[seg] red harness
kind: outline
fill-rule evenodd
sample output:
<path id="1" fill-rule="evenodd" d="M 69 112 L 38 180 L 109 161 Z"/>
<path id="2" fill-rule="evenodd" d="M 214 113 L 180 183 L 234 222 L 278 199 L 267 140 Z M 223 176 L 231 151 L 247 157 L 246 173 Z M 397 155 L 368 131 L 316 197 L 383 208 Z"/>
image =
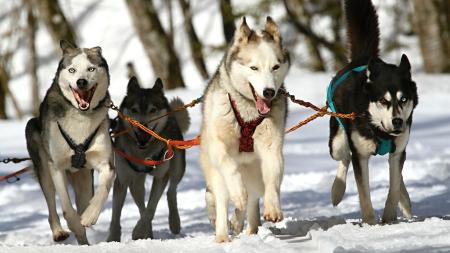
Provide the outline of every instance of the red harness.
<path id="1" fill-rule="evenodd" d="M 228 94 L 228 95 L 230 102 L 232 108 L 236 119 L 240 127 L 241 133 L 239 140 L 239 152 L 254 152 L 254 142 L 253 135 L 257 127 L 257 126 L 266 118 L 260 115 L 258 118 L 246 122 L 241 116 L 240 113 L 237 108 L 236 103 L 233 99 L 232 99 L 230 94 Z"/>

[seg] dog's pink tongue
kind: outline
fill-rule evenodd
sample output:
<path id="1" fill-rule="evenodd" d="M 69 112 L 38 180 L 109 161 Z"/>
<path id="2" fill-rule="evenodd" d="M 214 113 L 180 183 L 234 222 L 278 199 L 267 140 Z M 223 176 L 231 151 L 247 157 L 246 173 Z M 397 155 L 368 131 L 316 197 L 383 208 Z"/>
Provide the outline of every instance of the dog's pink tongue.
<path id="1" fill-rule="evenodd" d="M 86 100 L 89 100 L 89 91 L 76 90 L 78 91 L 75 92 L 78 98 L 77 100 L 78 100 L 80 108 L 85 109 L 89 107 L 89 102 Z"/>
<path id="2" fill-rule="evenodd" d="M 271 108 L 270 107 L 270 101 L 265 100 L 257 96 L 256 97 L 256 105 L 257 109 L 260 114 L 264 115 L 270 112 Z"/>

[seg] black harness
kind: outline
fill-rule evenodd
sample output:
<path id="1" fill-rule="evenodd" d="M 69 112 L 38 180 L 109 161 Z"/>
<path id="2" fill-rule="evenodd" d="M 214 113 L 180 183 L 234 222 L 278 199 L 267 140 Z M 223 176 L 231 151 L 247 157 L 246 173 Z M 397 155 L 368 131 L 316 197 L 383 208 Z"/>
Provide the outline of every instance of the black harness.
<path id="1" fill-rule="evenodd" d="M 86 151 L 88 150 L 91 143 L 93 139 L 97 133 L 102 123 L 102 121 L 99 125 L 95 130 L 95 131 L 88 136 L 84 142 L 80 144 L 76 144 L 74 140 L 64 131 L 59 122 L 57 122 L 57 124 L 61 134 L 69 146 L 74 152 L 74 153 L 71 157 L 71 164 L 73 168 L 79 169 L 84 168 L 84 167 L 86 163 Z"/>

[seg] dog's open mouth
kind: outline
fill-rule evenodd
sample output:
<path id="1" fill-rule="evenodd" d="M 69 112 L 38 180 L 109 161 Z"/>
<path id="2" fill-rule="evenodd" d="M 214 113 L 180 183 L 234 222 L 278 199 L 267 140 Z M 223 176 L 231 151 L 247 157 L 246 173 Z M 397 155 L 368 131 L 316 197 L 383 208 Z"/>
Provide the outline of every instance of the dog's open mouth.
<path id="1" fill-rule="evenodd" d="M 78 104 L 79 109 L 83 111 L 85 111 L 89 109 L 90 105 L 90 103 L 95 92 L 97 85 L 94 85 L 90 90 L 86 90 L 74 89 L 73 88 L 69 86 Z"/>
<path id="2" fill-rule="evenodd" d="M 270 112 L 271 108 L 271 101 L 260 97 L 257 95 L 251 83 L 249 83 L 250 88 L 252 92 L 253 96 L 255 100 L 256 107 L 260 115 L 265 116 Z"/>

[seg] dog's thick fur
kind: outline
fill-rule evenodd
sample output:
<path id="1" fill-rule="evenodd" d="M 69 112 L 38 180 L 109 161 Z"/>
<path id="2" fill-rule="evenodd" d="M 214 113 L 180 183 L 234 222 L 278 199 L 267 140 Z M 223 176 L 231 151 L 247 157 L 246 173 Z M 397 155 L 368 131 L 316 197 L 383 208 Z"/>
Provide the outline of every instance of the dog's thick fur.
<path id="1" fill-rule="evenodd" d="M 49 211 L 49 221 L 54 241 L 62 241 L 70 235 L 62 229 L 56 209 L 55 196 L 55 190 L 59 197 L 62 205 L 63 214 L 69 228 L 74 233 L 79 244 L 88 244 L 85 228 L 95 224 L 106 200 L 115 175 L 111 157 L 111 142 L 109 134 L 109 121 L 107 117 L 107 109 L 104 105 L 109 99 L 108 87 L 109 83 L 108 65 L 102 56 L 100 47 L 88 48 L 77 48 L 67 42 L 61 41 L 63 56 L 60 62 L 53 82 L 41 104 L 39 117 L 30 119 L 26 127 L 27 148 L 32 159 L 36 175 L 46 199 Z M 99 128 L 86 152 L 86 165 L 80 169 L 72 168 L 71 157 L 74 153 L 58 129 L 58 123 L 77 144 L 82 143 Z M 75 193 L 77 210 L 73 208 L 68 189 L 68 181 L 72 185 Z M 99 171 L 99 184 L 94 195 L 92 169 Z"/>
<path id="2" fill-rule="evenodd" d="M 375 155 L 379 139 L 391 139 L 396 150 L 389 155 L 390 184 L 382 221 L 388 223 L 395 221 L 397 217 L 396 209 L 398 204 L 406 217 L 411 217 L 411 206 L 409 196 L 402 178 L 402 170 L 406 155 L 405 150 L 409 139 L 413 110 L 418 103 L 418 98 L 416 84 L 411 80 L 410 65 L 407 56 L 403 55 L 398 66 L 383 62 L 378 56 L 379 31 L 377 14 L 373 5 L 370 0 L 345 0 L 345 7 L 349 39 L 351 50 L 351 61 L 337 76 L 357 66 L 369 64 L 366 72 L 360 73 L 353 72 L 336 90 L 333 98 L 337 111 L 343 113 L 355 112 L 360 116 L 354 121 L 344 119 L 345 131 L 340 127 L 334 118 L 330 118 L 330 136 L 329 145 L 331 157 L 339 162 L 337 175 L 334 181 L 331 194 L 333 206 L 339 204 L 345 192 L 347 172 L 350 162 L 352 162 L 359 195 L 363 223 L 376 224 L 376 219 L 370 198 L 368 165 L 370 156 Z"/>
<path id="3" fill-rule="evenodd" d="M 235 33 L 234 41 L 226 53 L 214 76 L 206 88 L 203 103 L 203 118 L 201 130 L 201 148 L 200 159 L 207 185 L 206 198 L 208 214 L 210 221 L 215 228 L 217 242 L 225 242 L 229 240 L 228 233 L 228 203 L 230 198 L 236 208 L 231 223 L 232 228 L 237 234 L 242 231 L 245 217 L 248 214 L 248 234 L 256 233 L 260 224 L 259 198 L 264 196 L 264 219 L 271 221 L 280 221 L 283 217 L 280 205 L 280 185 L 283 177 L 284 163 L 282 152 L 285 122 L 287 111 L 287 101 L 277 90 L 282 86 L 289 67 L 289 56 L 282 46 L 281 37 L 278 27 L 272 19 L 268 16 L 264 31 L 256 32 L 249 28 L 244 17 Z M 245 122 L 258 118 L 260 114 L 265 114 L 265 118 L 254 133 L 254 153 L 239 152 L 240 127 L 230 104 L 229 95 L 235 102 L 237 108 Z M 273 91 L 273 97 L 261 103 L 261 98 L 268 98 L 264 95 L 268 89 Z"/>
<path id="4" fill-rule="evenodd" d="M 169 208 L 169 226 L 172 233 L 176 234 L 180 233 L 180 219 L 177 206 L 177 186 L 184 174 L 186 163 L 184 150 L 174 149 L 174 155 L 172 159 L 154 168 L 149 174 L 153 176 L 152 190 L 146 207 L 144 201 L 146 172 L 136 172 L 133 168 L 141 171 L 149 168 L 145 166 L 131 162 L 118 155 L 115 156 L 115 163 L 117 170 L 117 176 L 114 184 L 113 197 L 113 210 L 108 241 L 120 241 L 121 233 L 120 218 L 128 187 L 139 210 L 140 218 L 132 233 L 132 239 L 138 239 L 153 238 L 152 221 L 159 201 L 168 183 L 167 199 Z M 190 121 L 187 109 L 147 124 L 151 120 L 170 111 L 184 104 L 178 97 L 169 103 L 163 92 L 163 84 L 159 78 L 152 89 L 141 89 L 137 80 L 134 76 L 129 82 L 126 96 L 121 103 L 120 111 L 132 117 L 167 139 L 182 140 L 184 132 L 188 130 Z M 167 148 L 165 143 L 160 141 L 141 130 L 132 126 L 120 118 L 114 130 L 119 132 L 132 127 L 133 130 L 124 135 L 115 138 L 114 147 L 138 159 L 160 160 Z"/>

